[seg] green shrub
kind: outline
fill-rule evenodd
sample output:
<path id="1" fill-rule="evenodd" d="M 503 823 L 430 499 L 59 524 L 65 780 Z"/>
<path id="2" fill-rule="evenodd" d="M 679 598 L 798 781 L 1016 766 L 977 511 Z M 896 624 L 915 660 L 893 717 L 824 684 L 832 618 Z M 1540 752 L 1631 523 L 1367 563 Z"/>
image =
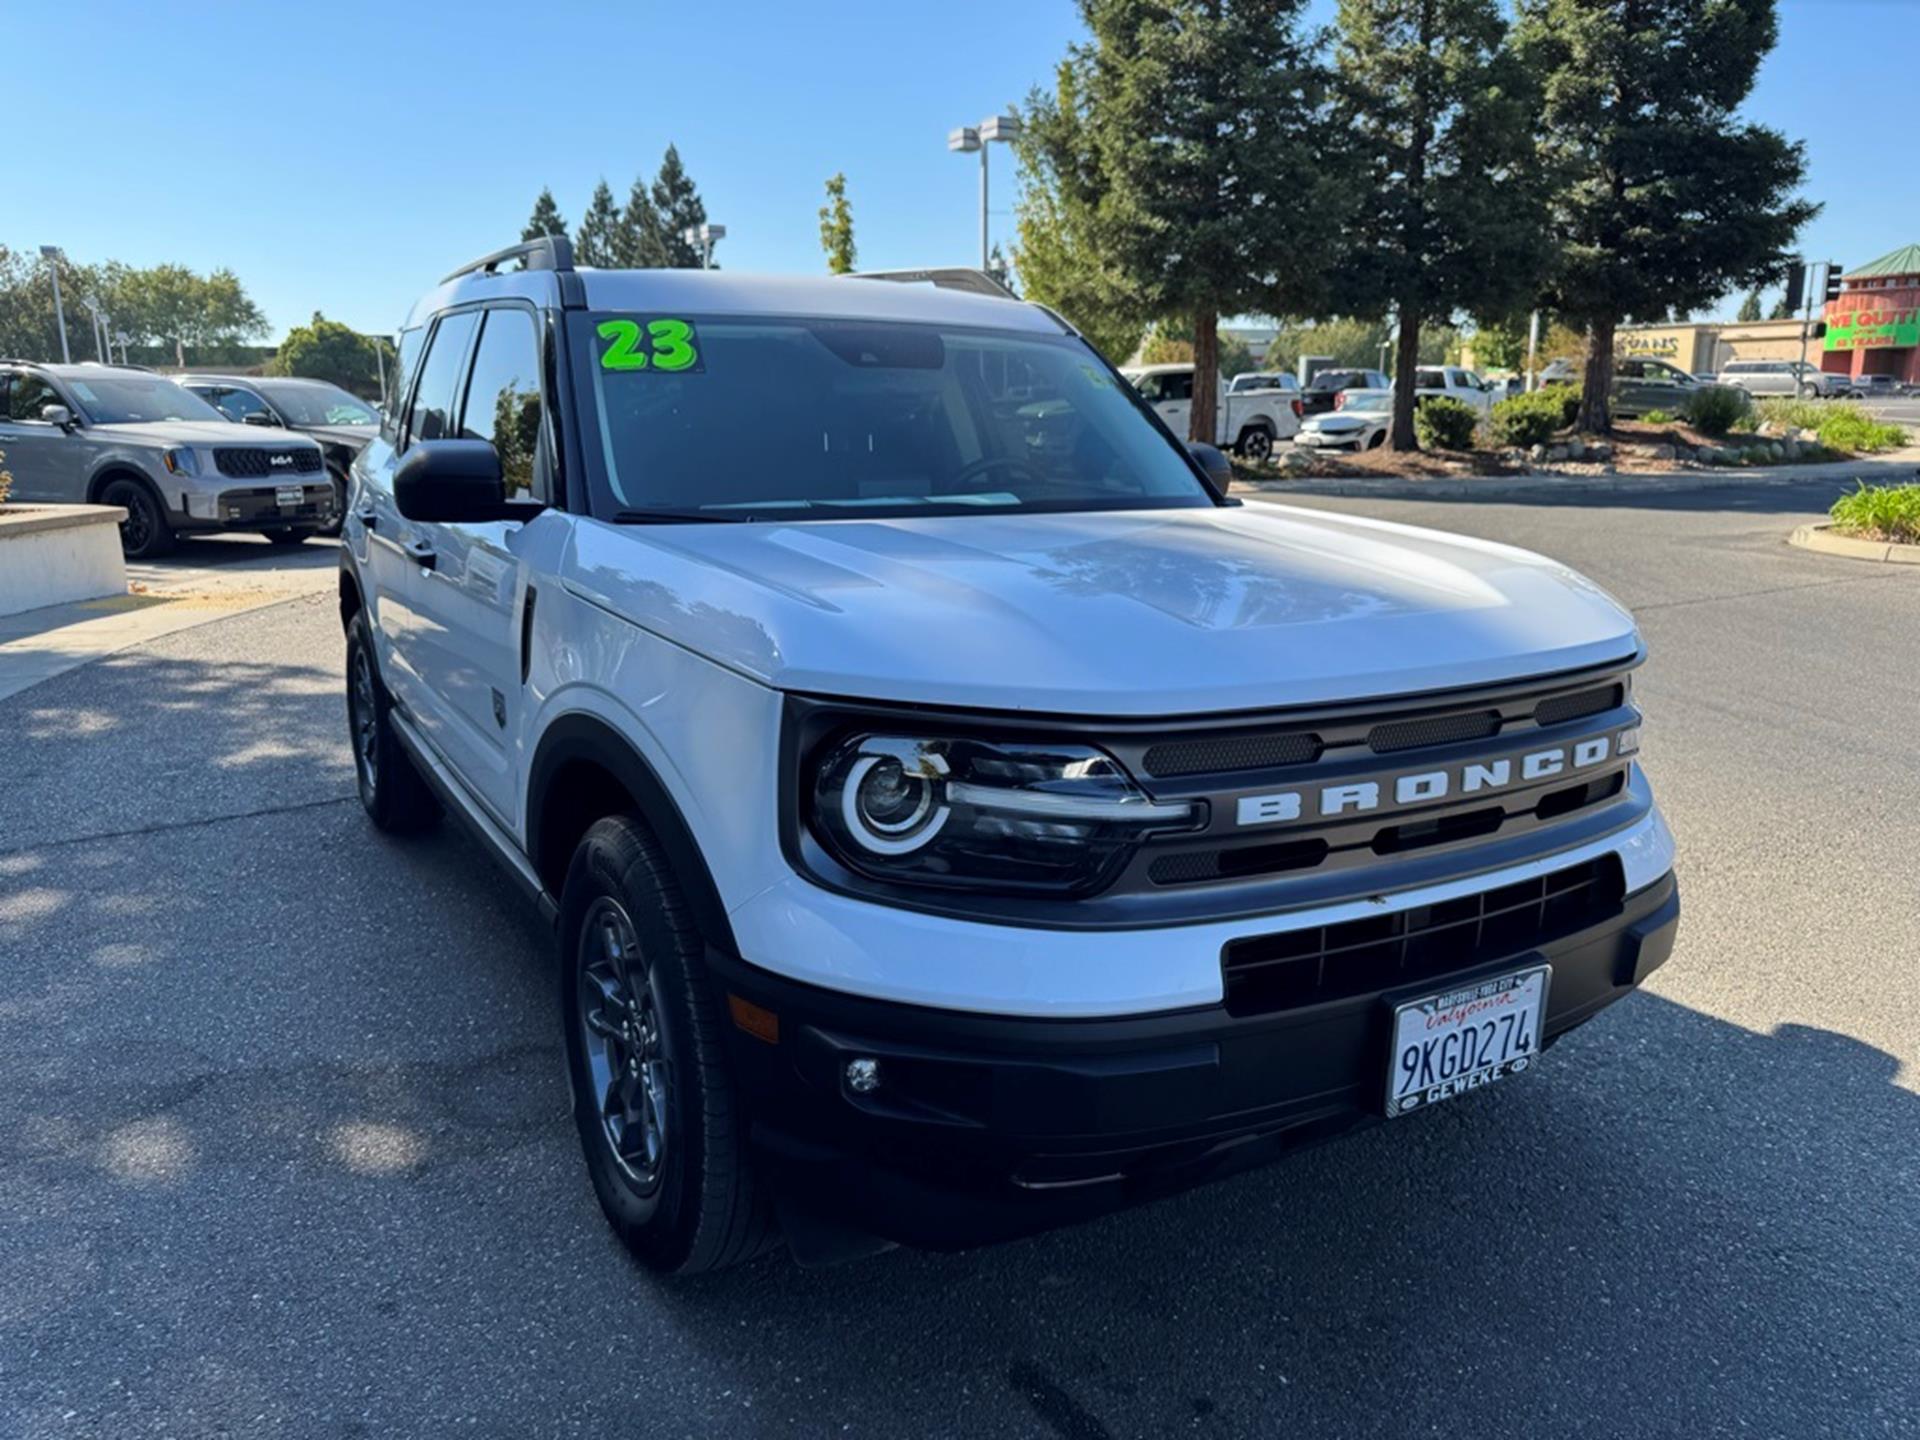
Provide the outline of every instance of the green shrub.
<path id="1" fill-rule="evenodd" d="M 1443 395 L 1425 400 L 1415 412 L 1414 427 L 1417 440 L 1422 449 L 1460 451 L 1472 449 L 1479 420 L 1478 412 L 1463 402 Z"/>
<path id="2" fill-rule="evenodd" d="M 1821 443 L 1831 449 L 1857 454 L 1878 452 L 1896 448 L 1907 443 L 1906 429 L 1898 425 L 1877 421 L 1861 407 L 1856 405 L 1832 406 L 1817 428 Z"/>
<path id="3" fill-rule="evenodd" d="M 1514 396 L 1498 402 L 1492 407 L 1490 429 L 1494 443 L 1505 446 L 1527 447 L 1549 443 L 1555 433 L 1569 423 L 1563 392 L 1566 387 L 1555 387 Z"/>
<path id="4" fill-rule="evenodd" d="M 1714 385 L 1702 387 L 1688 398 L 1685 408 L 1686 418 L 1693 427 L 1706 435 L 1714 437 L 1724 436 L 1748 413 L 1749 401 L 1745 393 L 1730 387 Z"/>
<path id="5" fill-rule="evenodd" d="M 1869 538 L 1905 543 L 1920 543 L 1920 485 L 1884 486 L 1869 487 L 1862 482 L 1856 491 L 1835 501 L 1829 512 L 1837 529 Z"/>
<path id="6" fill-rule="evenodd" d="M 1753 407 L 1756 420 L 1760 423 L 1771 423 L 1787 428 L 1817 430 L 1821 424 L 1836 408 L 1833 402 L 1820 402 L 1804 399 L 1776 397 L 1758 400 Z"/>
<path id="7" fill-rule="evenodd" d="M 1661 409 L 1654 409 L 1646 412 L 1640 417 L 1643 422 L 1652 425 L 1669 425 L 1674 423 L 1675 416 Z"/>
<path id="8" fill-rule="evenodd" d="M 5 457 L 4 452 L 0 452 L 0 505 L 5 504 L 11 487 L 12 477 L 4 468 Z"/>

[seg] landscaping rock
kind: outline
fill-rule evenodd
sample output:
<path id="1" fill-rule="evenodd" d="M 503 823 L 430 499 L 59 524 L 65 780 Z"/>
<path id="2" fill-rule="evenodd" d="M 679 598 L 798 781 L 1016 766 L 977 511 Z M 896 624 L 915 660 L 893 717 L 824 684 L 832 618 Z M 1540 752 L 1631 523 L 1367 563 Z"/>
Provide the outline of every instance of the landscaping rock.
<path id="1" fill-rule="evenodd" d="M 1585 458 L 1590 461 L 1603 462 L 1609 461 L 1612 457 L 1612 445 L 1608 442 L 1593 442 L 1586 445 L 1585 450 Z"/>
<path id="2" fill-rule="evenodd" d="M 1783 446 L 1778 441 L 1765 446 L 1768 459 L 1771 463 L 1780 463 L 1786 459 L 1786 453 Z"/>
<path id="3" fill-rule="evenodd" d="M 1565 448 L 1568 458 L 1575 461 L 1579 461 L 1587 458 L 1587 444 L 1576 437 L 1569 440 Z"/>
<path id="4" fill-rule="evenodd" d="M 1570 457 L 1570 447 L 1566 445 L 1554 445 L 1547 449 L 1545 459 L 1550 462 L 1564 461 Z"/>
<path id="5" fill-rule="evenodd" d="M 1675 446 L 1662 444 L 1651 447 L 1649 454 L 1650 459 L 1657 462 L 1669 462 L 1678 458 Z"/>
<path id="6" fill-rule="evenodd" d="M 1549 459 L 1549 447 L 1544 444 L 1536 443 L 1527 450 L 1527 458 L 1533 462 L 1541 462 Z"/>

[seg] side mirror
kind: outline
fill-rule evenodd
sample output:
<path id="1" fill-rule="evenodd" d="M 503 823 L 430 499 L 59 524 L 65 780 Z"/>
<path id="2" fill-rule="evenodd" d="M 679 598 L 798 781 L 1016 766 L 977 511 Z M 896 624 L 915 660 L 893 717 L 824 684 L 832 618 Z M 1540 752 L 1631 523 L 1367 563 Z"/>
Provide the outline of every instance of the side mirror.
<path id="1" fill-rule="evenodd" d="M 1203 442 L 1188 441 L 1187 449 L 1195 461 L 1221 492 L 1225 493 L 1231 484 L 1233 477 L 1230 463 L 1227 457 L 1219 448 Z"/>
<path id="2" fill-rule="evenodd" d="M 241 420 L 242 424 L 271 428 L 280 428 L 280 422 L 276 417 L 266 411 L 256 411 L 243 416 Z"/>
<path id="3" fill-rule="evenodd" d="M 490 442 L 478 440 L 437 440 L 415 442 L 394 471 L 395 504 L 404 518 L 425 522 L 472 523 L 523 518 L 539 507 L 505 500 L 499 455 Z"/>
<path id="4" fill-rule="evenodd" d="M 49 404 L 42 407 L 39 418 L 68 432 L 75 428 L 75 419 L 71 410 L 66 406 L 58 404 Z"/>

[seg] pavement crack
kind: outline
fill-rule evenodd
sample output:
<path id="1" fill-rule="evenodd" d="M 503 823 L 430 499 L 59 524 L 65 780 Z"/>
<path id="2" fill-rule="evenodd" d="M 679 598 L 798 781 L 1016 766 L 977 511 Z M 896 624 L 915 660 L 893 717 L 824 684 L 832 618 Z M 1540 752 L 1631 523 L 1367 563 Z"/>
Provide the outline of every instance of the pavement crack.
<path id="1" fill-rule="evenodd" d="M 99 832 L 0 848 L 0 858 L 104 841 L 133 838 L 184 830 L 209 827 L 236 821 L 309 811 L 349 803 L 357 798 L 354 794 L 286 805 L 274 806 L 114 831 Z"/>

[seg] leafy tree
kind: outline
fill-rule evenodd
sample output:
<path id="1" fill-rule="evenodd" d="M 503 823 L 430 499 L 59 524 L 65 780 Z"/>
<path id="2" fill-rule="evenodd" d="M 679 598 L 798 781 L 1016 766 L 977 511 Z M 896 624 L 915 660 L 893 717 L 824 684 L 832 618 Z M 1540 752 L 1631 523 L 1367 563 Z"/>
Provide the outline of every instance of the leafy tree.
<path id="1" fill-rule="evenodd" d="M 987 273 L 1004 287 L 1015 294 L 1019 293 L 1018 283 L 1012 267 L 1000 243 L 995 241 L 990 251 Z"/>
<path id="2" fill-rule="evenodd" d="M 1783 272 L 1794 235 L 1819 209 L 1792 196 L 1805 171 L 1804 148 L 1769 128 L 1741 122 L 1737 113 L 1778 33 L 1773 0 L 1518 0 L 1515 48 L 1545 88 L 1538 128 L 1541 152 L 1554 182 L 1552 227 L 1558 254 L 1550 298 L 1553 309 L 1590 334 L 1578 424 L 1587 432 L 1607 431 L 1616 328 L 1625 316 L 1652 317 L 1701 309 L 1732 287 L 1766 283 Z"/>
<path id="3" fill-rule="evenodd" d="M 523 242 L 531 241 L 544 236 L 567 236 L 568 227 L 558 208 L 550 188 L 543 188 L 536 200 L 529 219 L 520 236 Z"/>
<path id="4" fill-rule="evenodd" d="M 603 177 L 593 192 L 587 212 L 580 225 L 574 247 L 576 260 L 580 265 L 600 268 L 617 268 L 622 261 L 616 247 L 621 217 L 607 183 Z"/>
<path id="5" fill-rule="evenodd" d="M 393 348 L 385 339 L 364 335 L 315 311 L 309 325 L 292 328 L 266 367 L 269 375 L 324 379 L 366 398 L 379 400 L 382 363 L 390 373 L 394 360 Z"/>
<path id="6" fill-rule="evenodd" d="M 1221 314 L 1313 312 L 1322 307 L 1322 257 L 1341 233 L 1343 191 L 1323 157 L 1325 80 L 1313 39 L 1300 26 L 1305 0 L 1078 0 L 1089 41 L 1070 47 L 1053 97 L 1035 92 L 1028 121 L 1035 147 L 1062 191 L 1068 231 L 1085 236 L 1100 267 L 1118 276 L 1117 290 L 1137 298 L 1145 315 L 1184 315 L 1193 326 L 1196 376 L 1190 435 L 1212 441 L 1217 429 L 1218 321 Z"/>
<path id="7" fill-rule="evenodd" d="M 1526 311 L 1512 314 L 1477 320 L 1472 338 L 1473 348 L 1477 365 L 1483 369 L 1517 371 L 1523 370 L 1526 364 L 1531 317 Z"/>
<path id="8" fill-rule="evenodd" d="M 1757 286 L 1748 293 L 1737 313 L 1737 321 L 1741 323 L 1757 322 L 1761 319 L 1762 311 L 1759 288 Z"/>
<path id="9" fill-rule="evenodd" d="M 1769 320 L 1782 320 L 1795 318 L 1795 313 L 1789 304 L 1787 296 L 1784 289 L 1772 306 L 1767 316 Z"/>
<path id="10" fill-rule="evenodd" d="M 1423 326 L 1475 304 L 1500 311 L 1526 301 L 1539 285 L 1547 256 L 1544 192 L 1533 160 L 1530 122 L 1537 103 L 1517 58 L 1506 45 L 1507 25 L 1497 0 L 1341 0 L 1336 23 L 1336 123 L 1362 191 L 1358 212 L 1339 248 L 1338 290 L 1375 314 L 1391 308 L 1399 321 L 1389 445 L 1396 450 L 1414 449 L 1415 373 L 1421 357 Z"/>
<path id="11" fill-rule="evenodd" d="M 1027 127 L 1013 143 L 1023 178 L 1016 204 L 1017 232 L 1013 257 L 1024 296 L 1057 311 L 1101 353 L 1116 363 L 1126 363 L 1140 342 L 1148 320 L 1137 293 L 1102 258 L 1093 245 L 1091 208 L 1065 193 L 1033 130 Z M 1064 89 L 1058 107 L 1063 114 L 1074 108 Z M 1048 102 L 1035 98 L 1028 108 L 1035 109 Z"/>
<path id="12" fill-rule="evenodd" d="M 0 452 L 0 505 L 4 505 L 7 499 L 12 482 L 12 476 L 4 467 L 5 457 L 4 452 Z"/>
<path id="13" fill-rule="evenodd" d="M 642 177 L 633 182 L 626 205 L 620 215 L 616 229 L 614 246 L 618 264 L 624 268 L 662 268 L 668 264 L 668 251 L 661 217 L 653 202 L 648 182 Z"/>
<path id="14" fill-rule="evenodd" d="M 846 194 L 846 176 L 840 171 L 825 182 L 827 202 L 819 211 L 820 239 L 830 273 L 837 275 L 850 273 L 856 268 L 856 252 L 851 207 Z"/>
<path id="15" fill-rule="evenodd" d="M 685 232 L 707 222 L 707 213 L 694 183 L 685 171 L 676 147 L 669 143 L 652 189 L 652 200 L 660 221 L 667 266 L 675 268 L 698 268 L 703 262 L 700 248 L 685 238 Z"/>
<path id="16" fill-rule="evenodd" d="M 1193 330 L 1185 321 L 1177 319 L 1157 323 L 1152 326 L 1141 346 L 1141 362 L 1145 364 L 1194 363 Z M 1217 344 L 1219 373 L 1226 377 L 1255 369 L 1256 365 L 1250 347 L 1232 334 L 1218 333 Z"/>

